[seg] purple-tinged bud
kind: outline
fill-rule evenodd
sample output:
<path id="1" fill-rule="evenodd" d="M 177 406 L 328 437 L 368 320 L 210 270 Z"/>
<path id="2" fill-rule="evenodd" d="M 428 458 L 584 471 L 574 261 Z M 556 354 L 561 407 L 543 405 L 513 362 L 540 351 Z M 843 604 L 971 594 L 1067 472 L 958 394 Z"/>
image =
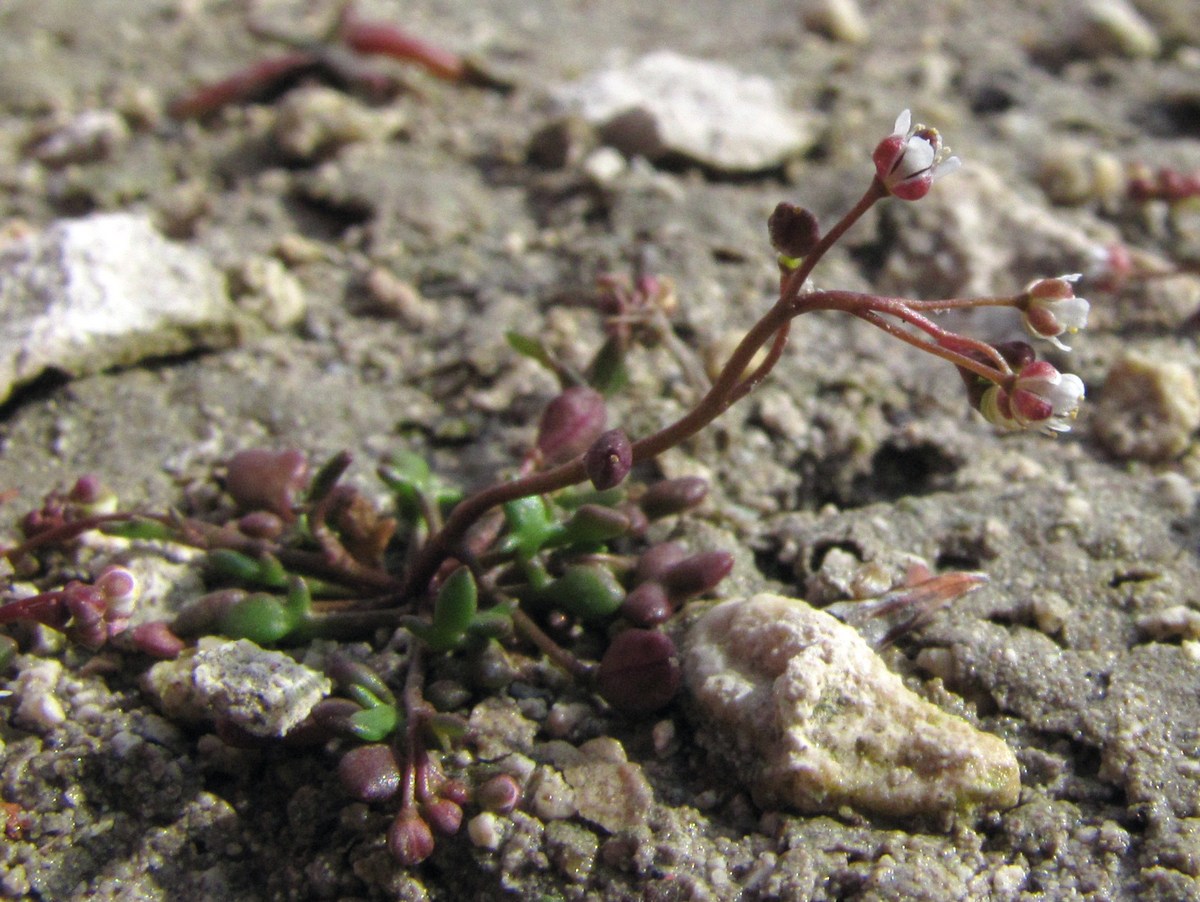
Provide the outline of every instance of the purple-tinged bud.
<path id="1" fill-rule="evenodd" d="M 620 608 L 620 613 L 637 626 L 652 627 L 664 622 L 672 616 L 673 608 L 670 597 L 662 584 L 655 581 L 648 581 L 641 584 L 632 590 L 626 597 Z"/>
<path id="2" fill-rule="evenodd" d="M 456 802 L 443 798 L 437 798 L 423 804 L 421 810 L 432 829 L 445 836 L 451 836 L 458 832 L 463 818 L 463 810 Z"/>
<path id="3" fill-rule="evenodd" d="M 796 259 L 808 255 L 820 240 L 820 229 L 815 215 L 805 208 L 786 202 L 780 202 L 768 219 L 768 232 L 772 246 L 777 252 L 786 257 Z"/>
<path id="4" fill-rule="evenodd" d="M 454 779 L 446 779 L 438 789 L 438 795 L 443 799 L 453 802 L 461 807 L 466 805 L 470 800 L 470 790 L 466 783 L 460 780 Z"/>
<path id="5" fill-rule="evenodd" d="M 708 494 L 708 482 L 701 477 L 681 477 L 662 481 L 651 486 L 639 501 L 640 505 L 649 519 L 654 520 L 667 516 L 681 513 L 700 504 Z"/>
<path id="6" fill-rule="evenodd" d="M 372 744 L 352 748 L 343 755 L 338 766 L 338 775 L 343 787 L 355 799 L 368 803 L 387 801 L 399 790 L 401 775 L 391 747 L 385 744 Z"/>
<path id="7" fill-rule="evenodd" d="M 671 541 L 664 541 L 651 546 L 639 556 L 634 575 L 635 584 L 660 579 L 667 570 L 687 557 L 688 553 L 684 546 L 677 542 Z"/>
<path id="8" fill-rule="evenodd" d="M 607 419 L 607 413 L 603 395 L 588 386 L 573 386 L 565 390 L 549 402 L 540 420 L 536 445 L 544 464 L 550 466 L 561 464 L 578 456 L 588 449 L 604 430 Z"/>
<path id="9" fill-rule="evenodd" d="M 307 458 L 300 450 L 291 449 L 275 452 L 263 449 L 250 449 L 238 453 L 228 462 L 225 488 L 243 511 L 268 510 L 287 520 L 292 519 L 297 497 L 306 485 L 308 474 Z"/>
<path id="10" fill-rule="evenodd" d="M 131 597 L 136 588 L 136 581 L 132 573 L 121 567 L 110 565 L 103 570 L 95 582 L 95 587 L 110 605 L 115 601 L 119 601 Z"/>
<path id="11" fill-rule="evenodd" d="M 619 428 L 603 432 L 588 449 L 585 456 L 585 466 L 586 472 L 594 487 L 600 492 L 618 486 L 627 476 L 632 466 L 632 446 L 625 432 Z"/>
<path id="12" fill-rule="evenodd" d="M 499 814 L 508 814 L 515 810 L 522 800 L 522 790 L 516 779 L 508 774 L 499 774 L 490 778 L 479 787 L 476 793 L 476 800 L 482 809 Z"/>
<path id="13" fill-rule="evenodd" d="M 400 865 L 406 867 L 414 866 L 426 860 L 432 853 L 435 845 L 434 838 L 429 826 L 414 809 L 402 810 L 392 823 L 387 834 L 387 845 L 390 852 Z"/>
<path id="14" fill-rule="evenodd" d="M 152 621 L 140 624 L 131 630 L 130 635 L 135 648 L 145 654 L 163 660 L 174 660 L 186 647 L 185 642 L 173 633 L 166 621 Z"/>
<path id="15" fill-rule="evenodd" d="M 597 670 L 597 689 L 602 697 L 620 711 L 632 714 L 643 714 L 655 711 L 667 705 L 677 693 L 681 680 L 681 670 L 677 658 L 677 651 L 672 639 L 660 632 L 643 629 L 629 629 L 616 636 L 602 658 Z"/>
<path id="16" fill-rule="evenodd" d="M 719 584 L 732 570 L 734 562 L 732 554 L 723 550 L 715 550 L 692 555 L 671 567 L 662 577 L 662 581 L 673 600 L 680 601 L 709 592 Z"/>
<path id="17" fill-rule="evenodd" d="M 79 477 L 67 494 L 68 501 L 86 507 L 90 507 L 106 500 L 111 493 L 105 487 L 97 475 L 87 474 Z"/>
<path id="18" fill-rule="evenodd" d="M 282 534 L 285 526 L 283 519 L 275 513 L 265 510 L 258 510 L 244 515 L 237 520 L 237 528 L 242 534 L 251 538 L 262 539 L 273 539 Z"/>

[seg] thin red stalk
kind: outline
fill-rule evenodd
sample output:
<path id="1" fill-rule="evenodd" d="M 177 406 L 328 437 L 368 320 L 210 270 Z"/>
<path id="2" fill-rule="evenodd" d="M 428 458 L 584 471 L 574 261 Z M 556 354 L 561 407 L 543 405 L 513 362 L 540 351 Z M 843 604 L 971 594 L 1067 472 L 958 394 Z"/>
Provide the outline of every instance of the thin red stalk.
<path id="1" fill-rule="evenodd" d="M 357 53 L 385 55 L 400 60 L 418 64 L 437 77 L 450 81 L 462 81 L 466 75 L 466 65 L 461 57 L 445 49 L 431 44 L 387 23 L 358 20 L 351 15 L 346 15 L 339 35 L 343 43 Z"/>
<path id="2" fill-rule="evenodd" d="M 179 119 L 194 118 L 204 116 L 232 103 L 248 100 L 266 91 L 282 80 L 318 62 L 317 54 L 306 50 L 297 50 L 266 59 L 239 71 L 224 79 L 202 87 L 174 101 L 169 108 L 170 116 Z"/>
<path id="3" fill-rule="evenodd" d="M 972 372 L 990 381 L 999 383 L 1010 373 L 1006 364 L 1004 371 L 994 369 L 975 359 L 935 344 L 923 340 L 881 317 L 873 311 L 856 311 L 855 315 L 898 339 Z"/>

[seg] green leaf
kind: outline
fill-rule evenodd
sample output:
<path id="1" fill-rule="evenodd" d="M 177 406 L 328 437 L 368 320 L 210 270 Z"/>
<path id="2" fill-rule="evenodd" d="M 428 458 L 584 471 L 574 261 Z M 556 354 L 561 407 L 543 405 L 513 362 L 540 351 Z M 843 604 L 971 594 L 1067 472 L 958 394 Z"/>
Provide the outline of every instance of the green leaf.
<path id="1" fill-rule="evenodd" d="M 510 530 L 501 548 L 506 551 L 515 551 L 520 558 L 530 558 L 547 543 L 561 534 L 563 527 L 553 520 L 549 507 L 541 496 L 530 496 L 510 501 L 502 507 Z"/>
<path id="2" fill-rule="evenodd" d="M 625 534 L 631 525 L 628 517 L 613 508 L 592 504 L 588 504 L 580 507 L 565 526 L 561 538 L 556 544 L 572 544 L 579 543 L 593 545 L 604 543 Z"/>
<path id="3" fill-rule="evenodd" d="M 395 708 L 389 705 L 379 705 L 371 708 L 366 708 L 351 715 L 348 719 L 349 729 L 358 738 L 367 742 L 380 742 L 394 732 L 399 723 L 400 718 Z"/>
<path id="4" fill-rule="evenodd" d="M 297 620 L 278 598 L 264 594 L 256 594 L 247 596 L 233 604 L 222 615 L 218 623 L 220 633 L 231 638 L 245 638 L 261 645 L 273 644 L 286 637 L 296 626 Z"/>
<path id="5" fill-rule="evenodd" d="M 553 374 L 558 375 L 560 369 L 553 357 L 539 339 L 510 330 L 505 332 L 506 341 L 516 352 L 535 361 Z"/>
<path id="6" fill-rule="evenodd" d="M 119 521 L 103 524 L 99 530 L 104 534 L 131 540 L 156 541 L 172 541 L 178 538 L 177 533 L 166 525 L 157 521 L 148 519 L 134 519 L 123 522 Z"/>
<path id="7" fill-rule="evenodd" d="M 450 574 L 441 587 L 434 605 L 433 624 L 435 630 L 446 635 L 454 635 L 461 636 L 469 626 L 477 611 L 477 590 L 474 578 L 469 568 L 461 566 Z"/>
<path id="8" fill-rule="evenodd" d="M 587 383 L 605 396 L 610 396 L 621 390 L 628 384 L 629 376 L 624 357 L 624 351 L 616 337 L 610 337 L 594 356 L 585 373 Z"/>
<path id="9" fill-rule="evenodd" d="M 209 552 L 206 561 L 210 572 L 223 579 L 237 582 L 253 584 L 269 588 L 283 588 L 287 585 L 288 575 L 280 562 L 269 554 L 258 558 L 230 549 L 219 548 Z"/>
<path id="10" fill-rule="evenodd" d="M 565 572 L 541 593 L 543 599 L 569 613 L 588 621 L 603 621 L 615 614 L 625 598 L 625 591 L 613 573 L 603 566 L 591 564 L 569 565 Z"/>

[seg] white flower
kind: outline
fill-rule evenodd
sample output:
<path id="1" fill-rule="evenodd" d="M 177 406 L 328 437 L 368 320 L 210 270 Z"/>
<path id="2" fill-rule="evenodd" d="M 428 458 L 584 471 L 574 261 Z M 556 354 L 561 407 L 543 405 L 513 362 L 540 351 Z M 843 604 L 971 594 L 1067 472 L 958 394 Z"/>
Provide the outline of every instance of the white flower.
<path id="1" fill-rule="evenodd" d="M 1033 428 L 1047 434 L 1069 431 L 1071 424 L 1085 395 L 1085 388 L 1081 379 L 1073 374 L 1060 372 L 1046 361 L 1035 361 L 1023 367 L 1008 386 L 993 385 L 983 395 L 979 408 L 984 417 L 994 424 L 1010 430 L 1023 430 Z"/>
<path id="2" fill-rule="evenodd" d="M 1057 338 L 1064 333 L 1074 333 L 1086 327 L 1090 306 L 1088 301 L 1074 294 L 1073 285 L 1080 277 L 1079 273 L 1048 279 L 1036 280 L 1027 287 L 1022 312 L 1024 326 L 1031 335 L 1048 340 L 1062 350 L 1071 350 Z"/>
<path id="3" fill-rule="evenodd" d="M 958 157 L 949 155 L 949 148 L 943 146 L 938 131 L 923 125 L 911 126 L 911 113 L 906 108 L 896 119 L 893 133 L 879 142 L 873 154 L 877 177 L 891 195 L 904 200 L 917 200 L 925 196 L 935 180 L 958 169 L 961 163 Z"/>

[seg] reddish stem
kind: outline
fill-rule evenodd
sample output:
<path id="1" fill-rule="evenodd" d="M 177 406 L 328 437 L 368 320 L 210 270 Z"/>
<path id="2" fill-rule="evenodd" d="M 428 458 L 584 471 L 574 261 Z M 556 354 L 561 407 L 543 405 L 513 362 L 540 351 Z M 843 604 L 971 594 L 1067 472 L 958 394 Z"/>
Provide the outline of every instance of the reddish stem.
<path id="1" fill-rule="evenodd" d="M 295 76 L 303 70 L 319 63 L 318 54 L 305 50 L 297 50 L 266 59 L 241 70 L 226 78 L 199 88 L 172 102 L 168 109 L 169 114 L 176 119 L 199 118 L 214 112 L 229 104 L 243 102 L 264 94 L 288 78 Z"/>
<path id="2" fill-rule="evenodd" d="M 351 14 L 344 19 L 340 34 L 341 41 L 355 52 L 365 54 L 377 54 L 420 65 L 436 77 L 450 81 L 461 81 L 466 77 L 467 69 L 465 62 L 460 56 L 422 40 L 390 24 L 357 20 Z"/>

